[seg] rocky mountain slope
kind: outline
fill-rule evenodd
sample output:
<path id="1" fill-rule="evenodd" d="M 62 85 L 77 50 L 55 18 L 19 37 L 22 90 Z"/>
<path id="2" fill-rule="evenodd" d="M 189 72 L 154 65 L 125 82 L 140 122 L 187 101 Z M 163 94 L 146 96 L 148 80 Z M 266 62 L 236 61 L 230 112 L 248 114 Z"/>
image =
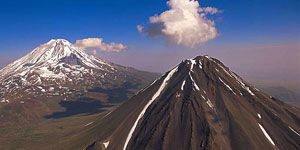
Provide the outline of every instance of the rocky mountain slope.
<path id="1" fill-rule="evenodd" d="M 206 56 L 199 56 L 193 59 L 185 60 L 134 96 L 128 101 L 115 110 L 108 114 L 95 120 L 91 126 L 71 139 L 66 140 L 57 146 L 62 149 L 101 149 L 122 150 L 155 149 L 178 150 L 193 149 L 197 150 L 212 149 L 234 149 L 238 150 L 242 149 L 257 150 L 285 149 L 294 150 L 300 149 L 300 111 L 297 107 L 290 106 L 257 89 L 249 84 L 227 68 L 226 66 L 216 59 Z"/>
<path id="2" fill-rule="evenodd" d="M 89 115 L 105 111 L 127 100 L 140 89 L 154 80 L 159 74 L 136 70 L 136 69 L 115 64 L 101 59 L 95 56 L 88 54 L 82 49 L 63 39 L 53 39 L 46 43 L 39 46 L 25 56 L 19 59 L 0 70 L 0 140 L 0 144 L 12 143 L 5 148 L 17 146 L 22 149 L 23 144 L 18 145 L 18 143 L 23 143 L 16 139 L 25 139 L 24 133 L 29 134 L 27 137 L 31 137 L 34 133 L 26 132 L 34 129 L 38 129 L 38 123 L 46 124 L 49 119 L 67 119 L 71 117 L 83 115 Z M 52 134 L 50 128 L 45 134 Z M 23 136 L 24 138 L 18 138 Z"/>
<path id="3" fill-rule="evenodd" d="M 106 89 L 120 87 L 130 84 L 138 90 L 137 86 L 141 86 L 149 82 L 158 75 L 156 74 L 147 72 L 139 71 L 133 68 L 125 67 L 105 61 L 95 56 L 87 54 L 85 51 L 75 46 L 66 40 L 62 39 L 53 39 L 46 43 L 41 45 L 33 50 L 32 52 L 10 64 L 1 70 L 0 71 L 0 99 L 1 103 L 18 102 L 25 103 L 27 99 L 37 98 L 41 97 L 45 98 L 68 99 L 71 97 L 76 97 L 75 93 L 77 94 L 84 93 L 88 90 Z"/>

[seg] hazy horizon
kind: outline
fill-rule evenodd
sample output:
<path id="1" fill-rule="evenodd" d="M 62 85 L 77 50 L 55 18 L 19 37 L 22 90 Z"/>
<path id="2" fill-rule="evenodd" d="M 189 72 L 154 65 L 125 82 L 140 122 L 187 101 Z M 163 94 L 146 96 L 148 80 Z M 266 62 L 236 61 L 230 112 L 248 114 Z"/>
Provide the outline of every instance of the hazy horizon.
<path id="1" fill-rule="evenodd" d="M 220 47 L 214 45 L 210 45 L 202 48 L 182 51 L 181 48 L 173 47 L 173 50 L 157 51 L 144 52 L 142 53 L 137 50 L 128 51 L 124 54 L 116 53 L 105 53 L 101 52 L 97 54 L 98 57 L 114 63 L 136 68 L 141 70 L 162 73 L 166 72 L 182 60 L 195 57 L 199 55 L 209 55 L 218 59 L 235 71 L 240 75 L 249 79 L 258 79 L 263 80 L 267 79 L 272 80 L 279 80 L 300 81 L 300 64 L 296 58 L 300 58 L 299 45 L 278 45 L 266 47 L 259 47 L 250 50 L 246 47 L 241 47 L 229 49 L 223 49 Z M 28 50 L 28 51 L 15 58 L 10 58 L 6 57 L 0 60 L 1 69 L 8 64 L 20 58 L 32 50 Z M 271 54 L 273 58 L 269 58 Z M 166 55 L 168 59 L 165 59 Z"/>

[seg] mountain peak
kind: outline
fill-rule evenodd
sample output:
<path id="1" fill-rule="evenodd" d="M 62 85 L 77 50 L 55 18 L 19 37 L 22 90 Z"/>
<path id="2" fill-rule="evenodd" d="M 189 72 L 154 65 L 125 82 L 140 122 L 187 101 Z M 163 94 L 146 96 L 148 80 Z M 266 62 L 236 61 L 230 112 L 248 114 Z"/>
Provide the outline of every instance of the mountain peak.
<path id="1" fill-rule="evenodd" d="M 197 56 L 193 58 L 183 60 L 183 62 L 189 62 L 202 61 L 207 60 L 205 61 L 218 62 L 219 64 L 220 61 L 219 60 L 212 57 L 213 56 L 206 55 L 202 55 L 204 56 L 198 55 L 200 56 Z"/>
<path id="2" fill-rule="evenodd" d="M 88 59 L 89 55 L 84 51 L 81 49 L 75 46 L 71 43 L 68 41 L 64 39 L 52 39 L 46 43 L 41 45 L 33 50 L 31 53 L 22 58 L 22 59 L 26 59 L 26 63 L 33 64 L 55 64 L 59 63 L 63 59 L 67 57 L 74 56 L 75 56 L 79 59 Z"/>
<path id="3" fill-rule="evenodd" d="M 221 62 L 219 60 L 207 55 L 202 56 L 198 55 L 200 56 L 197 56 L 193 58 L 187 59 L 182 61 L 178 66 L 181 68 L 181 66 L 185 66 L 185 67 L 190 69 L 188 70 L 193 72 L 193 69 L 197 68 L 197 67 L 201 69 L 202 71 L 204 67 L 207 68 L 208 66 L 212 66 L 208 68 L 212 68 L 217 67 L 219 66 L 225 69 L 225 71 L 227 67 Z"/>
<path id="4" fill-rule="evenodd" d="M 98 138 L 98 140 L 88 147 L 93 149 L 93 145 L 109 142 L 107 149 L 195 149 L 245 149 L 245 145 L 249 149 L 299 149 L 299 132 L 299 111 L 273 98 L 257 89 L 246 82 L 218 60 L 206 55 L 185 60 L 171 70 L 166 73 L 154 82 L 111 113 L 101 123 L 104 125 L 117 120 L 115 129 L 110 128 L 111 132 Z M 100 134 L 105 131 L 98 130 L 96 134 Z M 123 120 L 118 118 L 127 118 Z"/>
<path id="5" fill-rule="evenodd" d="M 52 39 L 45 44 L 47 45 L 56 45 L 58 44 L 62 45 L 66 45 L 70 46 L 73 44 L 71 43 L 67 40 L 63 39 Z"/>
<path id="6" fill-rule="evenodd" d="M 52 39 L 46 43 L 42 44 L 23 57 L 17 60 L 0 70 L 0 104 L 3 98 L 3 102 L 7 102 L 6 99 L 20 99 L 25 96 L 32 97 L 49 95 L 55 97 L 59 95 L 64 97 L 74 95 L 73 91 L 85 92 L 85 88 L 90 87 L 96 87 L 107 88 L 113 85 L 119 85 L 125 83 L 128 79 L 135 80 L 129 82 L 145 82 L 140 79 L 144 78 L 144 72 L 142 72 L 119 65 L 108 62 L 87 53 L 82 49 L 72 44 L 68 41 L 64 39 Z M 21 97 L 15 98 L 15 95 L 22 95 Z M 61 93 L 57 93 L 58 90 Z"/>
<path id="7" fill-rule="evenodd" d="M 8 77 L 11 75 L 15 76 L 20 74 L 21 76 L 25 74 L 32 72 L 36 72 L 38 70 L 44 70 L 41 68 L 55 68 L 62 65 L 68 65 L 71 67 L 82 67 L 87 68 L 100 69 L 102 64 L 112 68 L 110 64 L 94 56 L 88 54 L 80 48 L 75 46 L 67 40 L 63 39 L 52 39 L 46 43 L 42 44 L 36 48 L 28 54 L 21 58 L 10 64 L 6 67 L 0 70 L 0 79 Z M 41 75 L 46 74 L 43 71 Z"/>

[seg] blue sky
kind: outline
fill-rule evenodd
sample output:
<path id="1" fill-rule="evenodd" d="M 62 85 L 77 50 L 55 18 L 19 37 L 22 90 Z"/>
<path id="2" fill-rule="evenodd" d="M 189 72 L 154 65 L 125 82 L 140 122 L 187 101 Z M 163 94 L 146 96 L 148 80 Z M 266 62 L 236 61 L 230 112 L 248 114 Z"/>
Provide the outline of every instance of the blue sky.
<path id="1" fill-rule="evenodd" d="M 137 32 L 136 27 L 139 24 L 146 24 L 150 16 L 161 13 L 169 8 L 166 5 L 166 0 L 70 0 L 59 1 L 57 0 L 45 1 L 34 1 L 30 0 L 24 1 L 11 1 L 2 1 L 0 7 L 0 67 L 24 55 L 40 44 L 48 41 L 53 38 L 63 38 L 73 42 L 79 39 L 94 37 L 101 37 L 108 42 L 118 42 L 126 44 L 129 48 L 126 52 L 116 53 L 100 53 L 99 56 L 115 62 L 136 67 L 145 70 L 160 72 L 166 71 L 180 60 L 197 55 L 208 54 L 217 57 L 223 61 L 238 72 L 243 74 L 254 73 L 261 71 L 282 74 L 287 71 L 292 72 L 292 77 L 300 75 L 299 71 L 300 67 L 296 60 L 300 52 L 300 0 L 252 0 L 248 1 L 234 0 L 204 0 L 200 1 L 201 7 L 214 6 L 223 12 L 210 17 L 215 21 L 219 36 L 205 44 L 192 48 L 171 45 L 164 42 L 163 38 L 149 38 L 144 36 Z M 285 71 L 278 72 L 272 63 L 265 61 L 273 58 L 277 58 L 273 61 L 286 61 L 280 68 Z M 169 59 L 164 59 L 163 56 L 173 56 Z M 245 65 L 249 65 L 249 69 L 245 69 Z M 236 57 L 236 61 L 231 60 Z"/>

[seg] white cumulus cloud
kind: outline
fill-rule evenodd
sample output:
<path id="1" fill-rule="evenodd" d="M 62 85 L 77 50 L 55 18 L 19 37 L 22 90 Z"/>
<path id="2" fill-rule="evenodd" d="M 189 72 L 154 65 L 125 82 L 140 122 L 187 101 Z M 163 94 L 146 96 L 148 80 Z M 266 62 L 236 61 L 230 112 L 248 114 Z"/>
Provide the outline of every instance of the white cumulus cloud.
<path id="1" fill-rule="evenodd" d="M 145 33 L 149 36 L 164 36 L 169 42 L 173 44 L 186 46 L 188 47 L 192 47 L 196 45 L 202 44 L 212 39 L 216 38 L 218 34 L 217 30 L 213 21 L 207 18 L 207 14 L 216 14 L 218 11 L 218 9 L 211 7 L 206 7 L 202 8 L 197 0 L 170 0 L 166 3 L 170 8 L 170 9 L 158 15 L 153 16 L 149 18 L 150 24 L 146 27 L 141 26 L 137 26 L 138 31 Z"/>
<path id="2" fill-rule="evenodd" d="M 202 13 L 212 14 L 216 14 L 220 12 L 221 11 L 216 8 L 212 7 L 205 7 L 203 8 L 199 8 L 199 12 Z"/>
<path id="3" fill-rule="evenodd" d="M 127 49 L 127 46 L 123 44 L 119 43 L 113 43 L 115 42 L 109 43 L 105 43 L 102 38 L 87 38 L 85 39 L 77 40 L 75 44 L 77 46 L 81 48 L 86 49 L 90 48 L 97 49 L 102 51 L 111 52 L 119 52 L 123 51 Z M 95 53 L 94 51 L 93 53 Z"/>
<path id="4" fill-rule="evenodd" d="M 138 32 L 142 32 L 144 28 L 145 27 L 141 25 L 137 25 L 137 28 Z"/>

